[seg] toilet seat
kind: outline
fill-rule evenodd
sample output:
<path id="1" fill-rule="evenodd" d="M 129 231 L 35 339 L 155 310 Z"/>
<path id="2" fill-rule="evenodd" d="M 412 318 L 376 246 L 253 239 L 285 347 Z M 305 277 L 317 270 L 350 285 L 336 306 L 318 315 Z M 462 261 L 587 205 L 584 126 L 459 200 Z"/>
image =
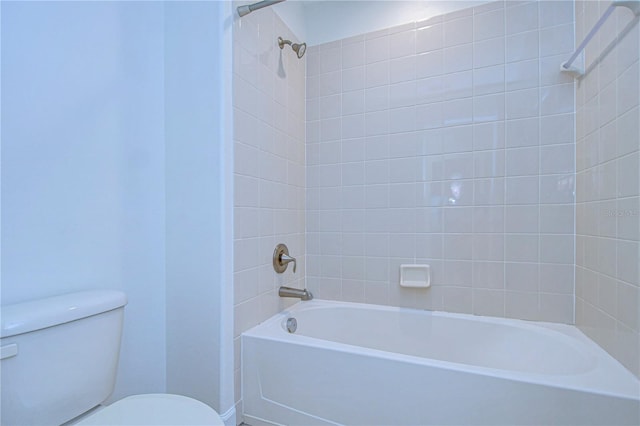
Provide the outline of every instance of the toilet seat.
<path id="1" fill-rule="evenodd" d="M 215 411 L 204 403 L 188 397 L 169 394 L 141 394 L 124 398 L 96 412 L 81 420 L 77 425 L 91 426 L 146 425 L 160 426 L 195 425 L 224 426 L 223 421 Z"/>

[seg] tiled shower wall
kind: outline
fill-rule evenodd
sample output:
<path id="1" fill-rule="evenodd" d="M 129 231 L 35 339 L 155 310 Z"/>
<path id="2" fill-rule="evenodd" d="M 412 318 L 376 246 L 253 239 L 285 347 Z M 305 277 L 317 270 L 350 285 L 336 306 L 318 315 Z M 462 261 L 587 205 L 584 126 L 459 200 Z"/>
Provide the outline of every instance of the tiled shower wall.
<path id="1" fill-rule="evenodd" d="M 574 48 L 573 3 L 545 2 L 496 2 L 420 22 L 317 46 L 308 49 L 306 108 L 307 178 L 307 286 L 320 298 L 572 323 L 574 318 L 574 80 L 557 70 Z M 398 285 L 400 263 L 430 263 L 433 286 L 427 290 L 401 289 Z"/>
<path id="2" fill-rule="evenodd" d="M 576 254 L 576 324 L 636 375 L 640 377 L 640 318 L 639 263 L 640 205 L 639 200 L 640 188 L 640 132 L 639 125 L 640 73 L 639 69 L 640 37 L 638 21 L 629 10 L 621 7 L 617 9 L 586 49 L 586 62 L 588 71 L 577 87 L 577 121 Z M 611 2 L 578 1 L 576 5 L 576 41 L 580 43 Z"/>
<path id="3" fill-rule="evenodd" d="M 305 138 L 304 126 L 305 58 L 300 61 L 289 47 L 282 51 L 277 46 L 277 36 L 297 40 L 291 32 L 270 8 L 235 20 L 233 31 L 233 67 L 234 173 L 234 290 L 235 383 L 236 401 L 240 401 L 240 333 L 273 315 L 296 300 L 279 298 L 276 289 L 281 285 L 303 288 L 305 284 Z M 297 274 L 293 275 L 291 266 L 281 276 L 275 273 L 272 266 L 272 254 L 277 243 L 286 243 L 292 255 L 298 259 Z"/>

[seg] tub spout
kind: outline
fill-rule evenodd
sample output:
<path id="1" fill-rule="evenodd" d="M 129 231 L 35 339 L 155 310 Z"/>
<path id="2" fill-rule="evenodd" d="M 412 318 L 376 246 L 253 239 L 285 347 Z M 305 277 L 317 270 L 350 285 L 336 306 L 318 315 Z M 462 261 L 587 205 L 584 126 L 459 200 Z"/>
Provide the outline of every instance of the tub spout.
<path id="1" fill-rule="evenodd" d="M 279 297 L 290 297 L 299 298 L 304 301 L 313 299 L 312 293 L 305 289 L 299 289 L 283 286 L 279 287 Z"/>

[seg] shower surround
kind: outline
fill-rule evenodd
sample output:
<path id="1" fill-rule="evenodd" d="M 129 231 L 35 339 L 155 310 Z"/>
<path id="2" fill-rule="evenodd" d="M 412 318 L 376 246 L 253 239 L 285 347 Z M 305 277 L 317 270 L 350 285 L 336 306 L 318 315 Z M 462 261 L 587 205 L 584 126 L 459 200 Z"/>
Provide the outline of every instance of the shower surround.
<path id="1" fill-rule="evenodd" d="M 574 80 L 559 71 L 559 66 L 574 50 L 573 2 L 495 2 L 438 17 L 308 48 L 306 105 L 307 181 L 307 286 L 319 298 L 525 319 L 572 323 L 574 316 L 574 116 Z M 432 286 L 429 290 L 399 288 L 399 265 L 405 263 L 431 264 Z"/>
<path id="2" fill-rule="evenodd" d="M 558 70 L 609 3 L 576 2 L 575 22 L 573 2 L 495 2 L 420 22 L 308 48 L 302 60 L 277 47 L 277 36 L 301 42 L 269 7 L 234 22 L 234 75 L 235 203 L 234 254 L 236 402 L 240 401 L 240 334 L 293 303 L 276 295 L 279 284 L 309 288 L 319 298 L 568 323 L 575 324 L 638 376 L 638 273 L 632 264 L 638 253 L 638 220 L 631 215 L 608 219 L 597 212 L 638 211 L 638 120 L 638 25 L 608 55 L 617 65 L 604 61 L 580 84 Z M 400 263 L 430 263 L 433 286 L 429 290 L 399 289 Z M 299 262 L 298 274 L 274 275 L 270 255 L 278 242 L 286 243 Z M 612 34 L 618 34 L 632 18 L 619 11 L 587 49 L 588 58 L 595 58 Z M 610 109 L 612 96 L 634 102 Z M 619 142 L 615 154 L 606 142 L 613 133 Z"/>
<path id="3" fill-rule="evenodd" d="M 640 32 L 638 21 L 628 9 L 621 7 L 616 9 L 599 33 L 586 48 L 586 63 L 590 70 L 577 86 L 576 96 L 577 102 L 576 128 L 577 132 L 576 243 L 576 325 L 636 375 L 640 377 L 640 294 L 639 289 L 640 181 L 640 115 L 638 103 L 640 98 Z M 576 5 L 576 41 L 580 42 L 610 4 L 605 2 L 578 1 Z"/>

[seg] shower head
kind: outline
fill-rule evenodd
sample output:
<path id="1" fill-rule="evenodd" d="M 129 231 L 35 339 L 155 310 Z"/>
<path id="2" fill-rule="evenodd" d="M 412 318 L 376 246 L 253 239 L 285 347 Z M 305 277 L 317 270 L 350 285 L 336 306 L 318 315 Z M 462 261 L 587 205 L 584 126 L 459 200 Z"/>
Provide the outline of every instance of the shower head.
<path id="1" fill-rule="evenodd" d="M 302 44 L 295 43 L 291 43 L 293 42 L 289 40 L 285 40 L 281 37 L 278 37 L 278 44 L 281 50 L 282 49 L 283 49 L 285 44 L 291 45 L 292 49 L 297 55 L 298 58 L 302 58 L 304 55 L 306 51 L 306 43 L 300 43 Z"/>

